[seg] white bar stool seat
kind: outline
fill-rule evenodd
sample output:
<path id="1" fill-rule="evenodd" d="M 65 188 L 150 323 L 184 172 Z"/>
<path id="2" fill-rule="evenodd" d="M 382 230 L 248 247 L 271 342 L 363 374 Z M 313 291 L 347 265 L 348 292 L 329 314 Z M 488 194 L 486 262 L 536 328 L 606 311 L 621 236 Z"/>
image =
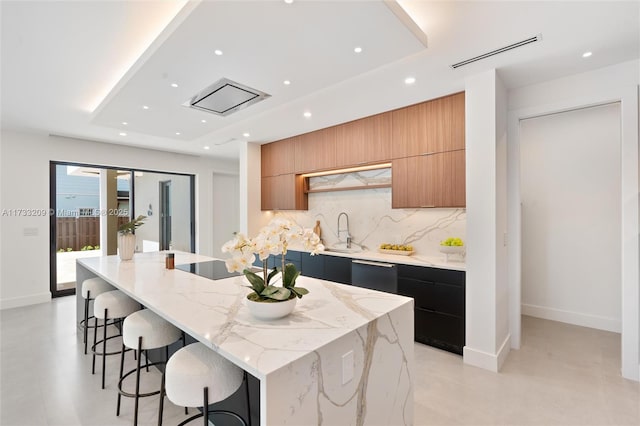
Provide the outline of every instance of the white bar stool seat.
<path id="1" fill-rule="evenodd" d="M 160 389 L 140 395 L 140 370 L 142 366 L 148 370 L 149 366 L 162 365 L 167 361 L 150 363 L 147 357 L 145 365 L 141 366 L 141 356 L 143 351 L 165 347 L 165 359 L 168 359 L 168 346 L 177 341 L 183 336 L 182 331 L 147 308 L 133 313 L 126 317 L 123 324 L 123 345 L 121 353 L 120 372 L 118 386 L 117 413 L 119 417 L 121 398 L 123 396 L 135 398 L 134 425 L 138 423 L 138 405 L 140 397 L 145 397 L 160 394 Z M 137 364 L 136 368 L 123 375 L 123 370 L 125 347 L 137 350 Z M 122 388 L 124 379 L 135 372 L 136 380 L 135 393 L 126 392 Z"/>
<path id="2" fill-rule="evenodd" d="M 94 328 L 94 335 L 98 330 L 89 324 L 89 319 L 94 317 L 93 315 L 89 316 L 89 307 L 90 301 L 94 300 L 98 295 L 108 291 L 114 290 L 114 287 L 101 278 L 97 277 L 93 278 L 90 278 L 83 281 L 81 287 L 81 294 L 84 299 L 84 318 L 80 323 L 83 330 L 84 353 L 87 354 L 88 328 Z"/>
<path id="3" fill-rule="evenodd" d="M 98 295 L 94 301 L 94 307 L 95 325 L 97 325 L 98 319 L 102 319 L 106 325 L 108 320 L 114 320 L 124 318 L 133 313 L 141 309 L 140 304 L 119 290 L 113 290 Z M 118 336 L 112 336 L 107 339 L 107 327 L 103 327 L 103 340 L 96 341 L 96 333 L 94 333 L 94 343 L 92 346 L 93 357 L 92 364 L 92 374 L 95 374 L 95 361 L 96 355 L 102 356 L 102 390 L 105 386 L 105 374 L 106 356 L 118 354 L 122 351 L 106 352 L 106 344 L 108 340 Z M 97 352 L 96 347 L 101 343 L 102 345 L 102 352 Z"/>
<path id="4" fill-rule="evenodd" d="M 201 343 L 193 343 L 177 351 L 167 362 L 162 390 L 160 397 L 159 424 L 162 425 L 163 396 L 166 395 L 170 401 L 177 405 L 188 407 L 203 407 L 203 412 L 185 420 L 179 426 L 183 425 L 198 417 L 204 416 L 204 425 L 208 424 L 209 413 L 225 414 L 236 418 L 244 425 L 248 425 L 238 414 L 222 410 L 208 411 L 208 405 L 225 400 L 236 392 L 246 380 L 246 372 Z M 247 406 L 249 406 L 248 393 L 247 387 Z M 246 415 L 250 422 L 250 414 Z"/>

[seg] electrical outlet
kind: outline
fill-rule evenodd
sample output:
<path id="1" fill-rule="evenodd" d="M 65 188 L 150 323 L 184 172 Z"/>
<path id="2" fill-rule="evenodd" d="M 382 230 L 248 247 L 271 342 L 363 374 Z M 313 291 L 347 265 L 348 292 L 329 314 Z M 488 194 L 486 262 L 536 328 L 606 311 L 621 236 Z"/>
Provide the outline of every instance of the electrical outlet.
<path id="1" fill-rule="evenodd" d="M 355 366 L 354 354 L 353 349 L 342 356 L 342 385 L 346 384 L 353 379 Z"/>
<path id="2" fill-rule="evenodd" d="M 507 234 L 505 231 L 503 234 L 503 244 L 506 248 L 508 240 L 507 235 Z"/>
<path id="3" fill-rule="evenodd" d="M 23 228 L 23 236 L 38 236 L 38 228 Z"/>

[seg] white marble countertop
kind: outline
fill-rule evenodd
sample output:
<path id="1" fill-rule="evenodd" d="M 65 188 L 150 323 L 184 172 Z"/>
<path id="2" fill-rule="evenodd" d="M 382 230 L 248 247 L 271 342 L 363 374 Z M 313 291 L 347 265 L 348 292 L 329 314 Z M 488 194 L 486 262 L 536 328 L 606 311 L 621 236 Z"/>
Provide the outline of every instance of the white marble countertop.
<path id="1" fill-rule="evenodd" d="M 449 261 L 447 261 L 444 253 L 439 256 L 425 256 L 418 254 L 414 254 L 409 256 L 380 253 L 376 251 L 370 251 L 366 250 L 358 253 L 344 253 L 329 251 L 324 251 L 320 254 L 330 256 L 345 257 L 355 259 L 368 260 L 408 265 L 429 267 L 452 270 L 465 271 L 466 267 L 465 262 L 457 255 L 451 255 Z M 292 246 L 291 250 L 301 251 L 305 251 L 304 249 L 294 248 Z"/>
<path id="2" fill-rule="evenodd" d="M 268 322 L 259 320 L 251 316 L 245 304 L 245 297 L 250 291 L 243 276 L 213 281 L 178 269 L 165 270 L 165 252 L 137 253 L 132 261 L 122 261 L 116 256 L 78 259 L 78 263 L 104 279 L 224 356 L 259 379 L 326 345 L 406 304 L 413 304 L 412 299 L 396 295 L 300 276 L 296 284 L 308 289 L 311 293 L 298 300 L 294 313 L 283 319 Z M 175 252 L 175 265 L 212 260 L 212 258 L 194 254 Z"/>

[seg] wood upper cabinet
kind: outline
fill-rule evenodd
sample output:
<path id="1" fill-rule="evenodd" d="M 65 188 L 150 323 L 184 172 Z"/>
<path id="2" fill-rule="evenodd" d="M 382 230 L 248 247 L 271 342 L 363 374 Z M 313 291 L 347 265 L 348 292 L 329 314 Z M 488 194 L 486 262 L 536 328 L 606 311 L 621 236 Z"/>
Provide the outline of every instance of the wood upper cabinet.
<path id="1" fill-rule="evenodd" d="M 301 135 L 295 138 L 295 173 L 303 173 L 322 170 L 328 170 L 336 167 L 336 127 L 331 127 Z"/>
<path id="2" fill-rule="evenodd" d="M 392 132 L 393 148 L 392 152 L 393 158 L 399 158 L 457 150 L 465 149 L 465 93 L 461 92 L 456 94 L 392 111 Z"/>
<path id="3" fill-rule="evenodd" d="M 307 197 L 304 191 L 304 178 L 303 178 L 292 173 L 275 176 L 263 176 L 261 179 L 261 210 L 308 210 Z"/>
<path id="4" fill-rule="evenodd" d="M 388 112 L 364 118 L 340 125 L 336 126 L 337 152 L 337 167 L 355 166 L 364 164 L 388 161 L 392 158 L 392 113 Z"/>
<path id="5" fill-rule="evenodd" d="M 296 137 L 294 137 L 267 144 L 261 145 L 261 176 L 275 176 L 294 172 L 295 154 L 295 141 Z"/>
<path id="6" fill-rule="evenodd" d="M 462 207 L 466 206 L 465 181 L 465 149 L 434 154 L 409 157 L 393 160 L 392 169 L 392 208 L 448 207 Z"/>

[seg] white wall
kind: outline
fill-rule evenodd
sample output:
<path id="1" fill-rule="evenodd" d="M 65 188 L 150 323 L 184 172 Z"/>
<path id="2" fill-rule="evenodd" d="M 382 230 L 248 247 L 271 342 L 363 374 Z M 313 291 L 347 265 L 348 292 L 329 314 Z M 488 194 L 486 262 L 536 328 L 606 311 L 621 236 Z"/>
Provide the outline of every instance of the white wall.
<path id="1" fill-rule="evenodd" d="M 213 256 L 223 258 L 229 257 L 221 252 L 221 248 L 224 243 L 233 238 L 233 233 L 240 230 L 239 189 L 239 177 L 236 175 L 231 175 L 216 173 L 213 174 L 212 201 L 212 217 L 216 219 L 213 222 Z"/>
<path id="2" fill-rule="evenodd" d="M 0 135 L 0 172 L 2 185 L 0 189 L 0 209 L 49 209 L 49 161 L 63 161 L 183 173 L 197 174 L 196 205 L 197 240 L 196 247 L 198 252 L 207 255 L 213 254 L 211 195 L 213 172 L 237 173 L 238 163 L 231 161 L 221 161 L 198 157 L 100 143 L 88 141 L 34 134 L 3 131 Z M 0 271 L 0 308 L 15 307 L 49 300 L 49 216 L 1 216 L 0 221 L 1 246 Z M 38 235 L 32 236 L 23 236 L 25 228 L 34 228 Z"/>
<path id="3" fill-rule="evenodd" d="M 605 105 L 522 120 L 520 126 L 522 229 L 522 310 L 524 314 L 617 332 L 621 331 L 621 281 L 620 258 L 621 249 L 620 122 L 620 103 Z"/>
<path id="4" fill-rule="evenodd" d="M 261 146 L 256 144 L 245 141 L 241 143 L 239 152 L 240 160 L 239 171 L 239 196 L 240 216 L 239 231 L 247 235 L 255 235 L 261 227 L 267 224 L 272 216 L 268 213 L 261 212 Z"/>
<path id="5" fill-rule="evenodd" d="M 507 286 L 506 277 L 506 253 L 502 243 L 506 226 L 506 163 L 505 137 L 506 131 L 506 93 L 494 69 L 468 78 L 465 83 L 466 101 L 466 186 L 467 200 L 466 317 L 466 343 L 463 353 L 465 363 L 494 371 L 499 370 L 509 351 Z"/>
<path id="6" fill-rule="evenodd" d="M 513 348 L 519 347 L 520 337 L 520 257 L 518 252 L 520 245 L 519 232 L 520 228 L 519 149 L 519 120 L 531 117 L 617 101 L 621 101 L 621 132 L 622 136 L 621 155 L 621 198 L 622 224 L 621 237 L 622 313 L 622 375 L 628 379 L 640 380 L 640 250 L 639 179 L 638 166 L 640 161 L 638 145 L 638 86 L 640 82 L 640 62 L 635 60 L 600 69 L 509 91 L 509 227 L 512 241 L 509 259 L 510 281 L 510 322 Z"/>

